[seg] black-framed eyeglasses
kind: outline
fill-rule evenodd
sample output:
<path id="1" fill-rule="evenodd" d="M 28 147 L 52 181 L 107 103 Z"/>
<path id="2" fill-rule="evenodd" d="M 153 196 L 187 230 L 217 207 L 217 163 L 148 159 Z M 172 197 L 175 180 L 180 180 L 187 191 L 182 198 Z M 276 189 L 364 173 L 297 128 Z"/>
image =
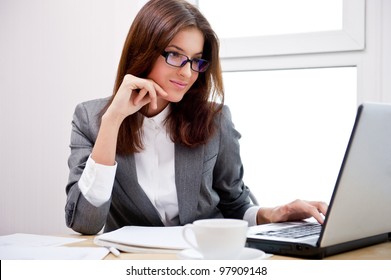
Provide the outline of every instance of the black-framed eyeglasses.
<path id="1" fill-rule="evenodd" d="M 185 66 L 188 62 L 190 62 L 191 68 L 193 71 L 200 72 L 205 72 L 209 66 L 209 62 L 206 60 L 199 58 L 195 58 L 191 59 L 185 55 L 181 54 L 177 52 L 163 51 L 161 55 L 166 58 L 165 59 L 166 63 L 172 66 L 177 67 L 181 67 Z"/>

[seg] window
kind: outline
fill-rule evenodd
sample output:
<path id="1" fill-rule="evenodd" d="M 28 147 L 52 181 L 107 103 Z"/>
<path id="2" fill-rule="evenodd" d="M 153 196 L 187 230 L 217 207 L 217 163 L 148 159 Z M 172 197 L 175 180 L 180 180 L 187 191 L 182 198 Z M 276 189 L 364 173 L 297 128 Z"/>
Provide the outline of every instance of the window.
<path id="1" fill-rule="evenodd" d="M 272 0 L 248 0 L 234 1 L 226 0 L 202 1 L 199 1 L 199 7 L 203 12 L 220 38 L 250 37 L 259 36 L 273 35 L 292 34 L 336 30 L 342 30 L 343 26 L 342 16 L 343 8 L 343 0 Z M 218 11 L 219 17 L 215 16 Z"/>
<path id="2" fill-rule="evenodd" d="M 240 142 L 242 159 L 244 166 L 244 181 L 256 196 L 262 205 L 275 205 L 299 198 L 306 199 L 318 199 L 329 201 L 338 173 L 353 124 L 356 110 L 356 67 L 344 67 L 342 68 L 329 68 L 271 71 L 233 72 L 224 73 L 224 79 L 226 90 L 226 103 L 231 110 L 235 126 L 242 135 Z"/>
<path id="3" fill-rule="evenodd" d="M 248 0 L 237 1 L 231 0 L 227 1 L 219 0 L 214 1 L 198 0 L 198 4 L 201 10 L 211 22 L 212 26 L 216 25 L 218 36 L 221 32 L 221 57 L 226 58 L 289 54 L 315 53 L 354 50 L 360 50 L 364 49 L 365 29 L 365 0 L 280 0 L 270 1 Z M 261 36 L 263 34 L 276 34 L 277 32 L 283 35 Z M 267 19 L 262 19 L 263 15 L 267 15 Z"/>
<path id="4" fill-rule="evenodd" d="M 359 98 L 358 77 L 362 75 L 357 51 L 365 49 L 365 0 L 285 0 L 265 1 L 261 0 L 217 1 L 198 0 L 199 7 L 211 23 L 221 40 L 221 56 L 226 94 L 226 103 L 231 109 L 234 123 L 241 134 L 241 153 L 244 166 L 244 180 L 262 205 L 269 206 L 286 203 L 297 198 L 329 201 L 341 164 L 353 124 Z"/>

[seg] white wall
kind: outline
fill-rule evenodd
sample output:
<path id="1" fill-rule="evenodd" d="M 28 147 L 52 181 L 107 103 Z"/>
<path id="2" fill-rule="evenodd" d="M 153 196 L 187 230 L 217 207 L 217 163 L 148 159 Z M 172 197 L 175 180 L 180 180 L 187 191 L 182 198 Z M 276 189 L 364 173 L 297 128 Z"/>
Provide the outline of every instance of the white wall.
<path id="1" fill-rule="evenodd" d="M 68 174 L 67 160 L 69 153 L 69 142 L 73 110 L 77 103 L 89 99 L 111 95 L 118 62 L 125 36 L 141 2 L 137 0 L 97 1 L 93 0 L 0 0 L 0 193 L 0 235 L 21 232 L 43 234 L 59 234 L 69 232 L 65 225 L 64 208 L 66 198 L 65 190 Z"/>

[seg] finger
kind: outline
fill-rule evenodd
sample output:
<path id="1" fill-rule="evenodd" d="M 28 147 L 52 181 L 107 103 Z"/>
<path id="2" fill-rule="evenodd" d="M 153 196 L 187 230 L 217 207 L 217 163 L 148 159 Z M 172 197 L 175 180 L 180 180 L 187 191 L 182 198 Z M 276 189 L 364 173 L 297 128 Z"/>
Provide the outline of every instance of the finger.
<path id="1" fill-rule="evenodd" d="M 314 212 L 313 210 L 312 215 L 320 224 L 323 224 L 324 222 L 324 217 L 320 214 L 318 210 L 314 208 Z"/>
<path id="2" fill-rule="evenodd" d="M 152 109 L 156 110 L 158 108 L 157 103 L 157 94 L 155 89 L 155 85 L 152 86 L 151 85 L 148 91 L 149 98 L 151 99 L 150 103 L 152 107 Z"/>
<path id="3" fill-rule="evenodd" d="M 326 215 L 326 214 L 328 210 L 328 204 L 324 203 L 325 202 L 320 202 L 320 204 L 318 208 L 320 212 L 324 215 Z"/>
<path id="4" fill-rule="evenodd" d="M 144 99 L 148 94 L 149 97 L 149 102 L 146 103 L 151 103 L 152 109 L 157 109 L 157 96 L 156 92 L 155 87 L 157 84 L 147 82 L 141 90 L 140 88 L 140 90 L 135 98 L 134 103 L 137 107 L 138 106 L 140 101 Z"/>
<path id="5" fill-rule="evenodd" d="M 312 205 L 311 208 L 311 213 L 314 218 L 321 224 L 325 223 L 324 222 L 324 217 L 327 211 L 327 204 L 323 202 L 309 202 L 310 205 Z"/>
<path id="6" fill-rule="evenodd" d="M 138 104 L 137 106 L 140 108 L 151 102 L 151 98 L 150 98 L 147 96 L 145 96 Z"/>
<path id="7" fill-rule="evenodd" d="M 145 96 L 146 96 L 148 92 L 147 89 L 144 88 L 138 91 L 139 92 L 134 91 L 133 94 L 135 94 L 134 100 L 133 103 L 135 106 L 138 106 L 141 100 L 143 100 Z"/>
<path id="8" fill-rule="evenodd" d="M 312 202 L 307 202 L 317 208 L 319 212 L 323 214 L 324 215 L 326 215 L 328 208 L 328 204 L 324 203 L 326 202 L 316 201 L 310 201 Z"/>
<path id="9" fill-rule="evenodd" d="M 155 90 L 156 88 L 156 93 L 161 96 L 164 97 L 168 96 L 168 93 L 161 88 L 159 84 L 158 86 L 158 84 L 154 82 Z"/>

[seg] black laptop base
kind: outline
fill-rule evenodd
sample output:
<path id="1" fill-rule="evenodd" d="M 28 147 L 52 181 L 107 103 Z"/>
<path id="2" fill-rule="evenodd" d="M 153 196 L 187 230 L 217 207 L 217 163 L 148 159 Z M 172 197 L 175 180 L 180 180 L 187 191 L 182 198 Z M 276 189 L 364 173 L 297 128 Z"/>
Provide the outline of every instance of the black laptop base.
<path id="1" fill-rule="evenodd" d="M 322 259 L 326 257 L 349 251 L 385 242 L 389 241 L 391 239 L 391 235 L 388 233 L 378 235 L 366 238 L 339 244 L 335 246 L 324 247 L 322 248 L 314 245 L 302 243 L 303 244 L 293 244 L 290 242 L 277 242 L 269 240 L 261 240 L 253 238 L 247 238 L 246 247 L 258 249 L 271 254 L 281 255 L 301 258 L 310 259 Z"/>

